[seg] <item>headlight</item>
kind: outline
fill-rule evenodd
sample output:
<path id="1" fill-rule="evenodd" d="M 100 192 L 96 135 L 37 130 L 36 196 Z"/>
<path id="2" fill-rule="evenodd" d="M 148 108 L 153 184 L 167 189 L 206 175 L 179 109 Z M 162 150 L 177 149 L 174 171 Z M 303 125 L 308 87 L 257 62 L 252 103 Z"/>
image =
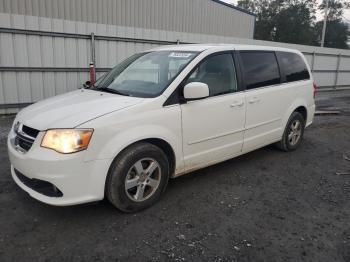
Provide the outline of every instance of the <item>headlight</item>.
<path id="1" fill-rule="evenodd" d="M 88 147 L 93 131 L 92 129 L 54 129 L 46 131 L 40 146 L 47 148 L 52 149 L 60 153 L 72 153 L 84 150 Z"/>

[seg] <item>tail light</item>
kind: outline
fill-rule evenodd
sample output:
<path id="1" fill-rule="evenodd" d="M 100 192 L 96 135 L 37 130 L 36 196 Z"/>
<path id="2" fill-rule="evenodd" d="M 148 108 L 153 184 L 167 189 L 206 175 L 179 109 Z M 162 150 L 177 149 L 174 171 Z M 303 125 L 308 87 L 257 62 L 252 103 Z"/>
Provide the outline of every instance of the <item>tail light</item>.
<path id="1" fill-rule="evenodd" d="M 313 97 L 315 98 L 317 90 L 317 87 L 315 82 L 313 82 Z"/>

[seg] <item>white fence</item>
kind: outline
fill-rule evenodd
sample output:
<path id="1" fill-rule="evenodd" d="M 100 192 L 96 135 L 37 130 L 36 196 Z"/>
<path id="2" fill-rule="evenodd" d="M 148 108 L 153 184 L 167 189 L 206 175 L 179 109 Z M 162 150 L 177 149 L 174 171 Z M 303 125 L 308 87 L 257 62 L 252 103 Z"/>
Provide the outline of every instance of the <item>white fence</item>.
<path id="1" fill-rule="evenodd" d="M 95 61 L 98 75 L 106 71 L 114 65 L 133 53 L 152 48 L 160 45 L 181 43 L 231 43 L 280 46 L 298 49 L 304 53 L 310 64 L 317 84 L 321 88 L 339 89 L 350 86 L 350 51 L 346 50 L 323 48 L 235 38 L 219 36 L 143 29 L 101 24 L 97 24 L 31 16 L 0 13 L 0 113 L 8 113 L 17 112 L 18 108 L 42 99 L 75 89 L 88 79 L 88 65 L 90 61 Z"/>

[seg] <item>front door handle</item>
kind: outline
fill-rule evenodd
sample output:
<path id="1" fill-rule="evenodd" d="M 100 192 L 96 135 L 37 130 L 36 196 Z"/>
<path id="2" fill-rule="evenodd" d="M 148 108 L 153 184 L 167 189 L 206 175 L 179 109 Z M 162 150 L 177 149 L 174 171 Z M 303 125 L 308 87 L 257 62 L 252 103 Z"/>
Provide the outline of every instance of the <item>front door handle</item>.
<path id="1" fill-rule="evenodd" d="M 250 100 L 249 101 L 250 104 L 256 103 L 260 101 L 260 99 L 256 97 L 254 97 Z"/>
<path id="2" fill-rule="evenodd" d="M 242 101 L 236 101 L 231 104 L 230 105 L 231 108 L 236 107 L 240 107 L 244 105 L 244 102 Z"/>

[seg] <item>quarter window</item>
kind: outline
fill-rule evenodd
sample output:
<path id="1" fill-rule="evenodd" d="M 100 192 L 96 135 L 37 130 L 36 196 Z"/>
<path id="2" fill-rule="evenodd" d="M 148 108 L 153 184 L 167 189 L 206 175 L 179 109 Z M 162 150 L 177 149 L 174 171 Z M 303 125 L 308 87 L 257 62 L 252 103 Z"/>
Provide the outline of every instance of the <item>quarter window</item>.
<path id="1" fill-rule="evenodd" d="M 242 58 L 244 77 L 245 77 L 246 89 L 250 89 L 262 87 L 281 83 L 280 82 L 280 74 L 278 65 L 276 57 L 274 52 L 249 51 L 244 51 L 240 52 L 241 60 Z"/>
<path id="2" fill-rule="evenodd" d="M 286 82 L 290 82 L 303 80 L 310 79 L 310 75 L 305 63 L 302 58 L 298 54 L 294 53 L 284 52 L 277 52 L 277 56 L 281 65 L 281 67 L 284 73 L 286 78 Z"/>
<path id="3" fill-rule="evenodd" d="M 233 58 L 231 54 L 220 54 L 218 55 L 212 56 L 206 59 L 200 63 L 190 76 L 186 82 L 186 84 L 192 82 L 199 82 L 206 83 L 209 88 L 209 96 L 215 96 L 227 93 L 231 93 L 237 91 L 237 84 L 236 73 Z"/>

